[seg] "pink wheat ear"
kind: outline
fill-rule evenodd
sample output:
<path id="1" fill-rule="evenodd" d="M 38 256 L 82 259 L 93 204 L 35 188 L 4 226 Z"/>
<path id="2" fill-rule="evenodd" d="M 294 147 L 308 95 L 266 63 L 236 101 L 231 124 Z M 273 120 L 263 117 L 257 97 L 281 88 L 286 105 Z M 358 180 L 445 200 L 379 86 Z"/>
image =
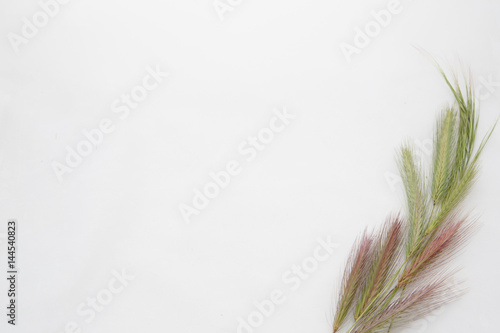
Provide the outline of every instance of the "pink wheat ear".
<path id="1" fill-rule="evenodd" d="M 392 327 L 396 328 L 400 327 L 426 315 L 442 306 L 455 300 L 461 296 L 463 292 L 450 292 L 450 275 L 431 280 L 424 286 L 414 290 L 398 300 L 393 302 L 382 309 L 376 309 L 368 313 L 360 320 L 356 323 L 350 332 L 362 333 L 373 333 L 386 331 Z"/>
<path id="2" fill-rule="evenodd" d="M 453 215 L 444 222 L 442 227 L 437 230 L 426 243 L 424 248 L 420 252 L 416 254 L 412 261 L 407 265 L 398 282 L 398 287 L 404 286 L 413 281 L 420 276 L 424 274 L 431 274 L 436 273 L 434 269 L 439 268 L 444 264 L 452 259 L 464 246 L 475 231 L 474 222 L 466 217 L 460 217 Z"/>
<path id="3" fill-rule="evenodd" d="M 371 254 L 371 259 L 368 264 L 367 276 L 364 280 L 359 301 L 354 314 L 354 318 L 358 319 L 360 315 L 373 306 L 376 299 L 382 296 L 385 287 L 401 263 L 403 232 L 403 224 L 399 216 L 388 218 L 379 231 L 375 233 Z"/>
<path id="4" fill-rule="evenodd" d="M 360 287 L 366 274 L 367 266 L 371 259 L 370 256 L 371 245 L 373 241 L 371 237 L 365 231 L 359 239 L 354 244 L 349 255 L 341 283 L 339 297 L 337 304 L 334 322 L 333 332 L 337 332 L 344 322 L 354 303 Z"/>

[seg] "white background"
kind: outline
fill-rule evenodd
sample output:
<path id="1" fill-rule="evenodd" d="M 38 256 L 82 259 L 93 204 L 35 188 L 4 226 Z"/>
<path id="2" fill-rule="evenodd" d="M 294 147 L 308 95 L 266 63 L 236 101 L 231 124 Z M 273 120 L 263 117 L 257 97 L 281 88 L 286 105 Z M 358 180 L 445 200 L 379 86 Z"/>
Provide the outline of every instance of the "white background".
<path id="1" fill-rule="evenodd" d="M 436 114 L 453 99 L 432 63 L 416 48 L 424 48 L 450 69 L 470 68 L 482 95 L 479 132 L 482 136 L 500 113 L 500 3 L 493 0 L 401 1 L 400 10 L 349 63 L 340 49 L 341 42 L 353 44 L 356 30 L 375 20 L 370 13 L 388 8 L 388 1 L 351 0 L 347 1 L 245 0 L 235 4 L 221 19 L 210 0 L 145 1 L 75 0 L 60 6 L 59 12 L 15 53 L 8 34 L 22 34 L 23 17 L 30 19 L 41 10 L 37 0 L 0 1 L 0 232 L 5 237 L 7 219 L 18 219 L 19 306 L 17 327 L 6 325 L 7 280 L 0 282 L 1 332 L 61 333 L 69 322 L 75 322 L 82 332 L 130 332 L 237 333 L 238 317 L 246 318 L 255 310 L 254 301 L 266 300 L 274 289 L 283 291 L 287 299 L 253 332 L 331 332 L 333 293 L 352 241 L 365 226 L 380 225 L 388 214 L 399 211 L 404 203 L 399 183 L 388 181 L 396 172 L 395 151 L 403 140 L 411 138 L 423 143 L 432 138 L 432 128 Z M 465 205 L 484 225 L 456 263 L 464 267 L 460 273 L 471 291 L 464 297 L 406 332 L 492 332 L 498 327 L 500 210 L 499 203 L 500 136 L 497 130 L 484 153 L 480 178 Z M 208 173 L 221 171 L 230 160 L 238 160 L 243 171 L 187 225 L 178 209 L 181 203 L 191 204 L 195 191 L 211 181 Z M 64 163 L 68 146 L 74 149 L 84 138 L 82 130 L 96 128 L 104 117 L 112 120 L 116 128 L 60 183 L 51 165 L 56 161 Z M 159 67 L 170 74 L 124 121 L 111 109 L 112 103 L 141 83 L 148 67 Z M 284 108 L 297 117 L 249 163 L 237 150 L 240 144 L 269 125 L 275 108 Z M 313 255 L 318 239 L 330 237 L 340 245 L 295 291 L 282 275 Z M 88 322 L 77 311 L 78 306 L 105 290 L 115 271 L 123 270 L 136 277 Z M 6 241 L 0 238 L 2 269 L 5 273 Z"/>

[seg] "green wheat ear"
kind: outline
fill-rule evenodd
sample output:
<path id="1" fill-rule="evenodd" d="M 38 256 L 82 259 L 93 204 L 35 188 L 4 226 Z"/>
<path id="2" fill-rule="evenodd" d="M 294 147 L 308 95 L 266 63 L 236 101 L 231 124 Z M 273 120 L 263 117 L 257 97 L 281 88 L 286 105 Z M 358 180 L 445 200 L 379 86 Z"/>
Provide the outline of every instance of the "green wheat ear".
<path id="1" fill-rule="evenodd" d="M 461 88 L 458 78 L 454 76 L 453 84 L 439 66 L 438 68 L 455 98 L 455 105 L 445 110 L 437 122 L 434 143 L 433 159 L 432 198 L 434 204 L 430 221 L 424 233 L 429 234 L 437 229 L 447 215 L 451 212 L 463 201 L 477 178 L 479 168 L 478 161 L 483 149 L 496 126 L 496 122 L 484 137 L 478 148 L 474 153 L 479 115 L 476 111 L 476 102 L 471 80 L 465 80 L 465 88 Z"/>
<path id="2" fill-rule="evenodd" d="M 402 147 L 399 155 L 398 164 L 401 176 L 403 181 L 406 197 L 407 210 L 409 227 L 409 238 L 407 242 L 407 254 L 409 257 L 416 247 L 420 239 L 424 236 L 425 230 L 425 224 L 427 205 L 424 192 L 425 188 L 424 180 L 422 176 L 423 170 L 416 160 L 413 146 L 409 142 Z"/>
<path id="3" fill-rule="evenodd" d="M 453 108 L 446 109 L 438 120 L 436 130 L 434 141 L 433 164 L 432 194 L 432 199 L 434 204 L 440 203 L 446 195 L 447 191 L 450 186 L 450 180 L 455 155 L 452 153 L 455 151 L 457 143 L 456 127 L 457 123 L 456 110 Z"/>

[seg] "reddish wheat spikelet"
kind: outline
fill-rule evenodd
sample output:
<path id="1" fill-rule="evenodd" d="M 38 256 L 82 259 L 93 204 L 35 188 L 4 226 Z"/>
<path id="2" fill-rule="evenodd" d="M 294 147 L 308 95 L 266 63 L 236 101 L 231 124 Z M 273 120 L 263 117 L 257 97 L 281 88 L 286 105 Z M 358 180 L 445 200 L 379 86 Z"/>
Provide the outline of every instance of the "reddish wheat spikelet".
<path id="1" fill-rule="evenodd" d="M 409 283 L 422 273 L 434 271 L 433 269 L 450 260 L 465 244 L 472 234 L 474 227 L 474 223 L 465 217 L 459 218 L 455 214 L 443 222 L 443 226 L 434 233 L 426 243 L 424 249 L 417 254 L 406 268 L 400 277 L 398 283 L 399 288 Z"/>
<path id="2" fill-rule="evenodd" d="M 396 216 L 387 219 L 385 223 L 375 235 L 370 258 L 368 275 L 365 281 L 355 313 L 354 318 L 356 319 L 364 312 L 373 305 L 373 301 L 381 294 L 386 284 L 390 279 L 391 276 L 395 273 L 402 251 L 403 222 Z"/>
<path id="3" fill-rule="evenodd" d="M 339 296 L 335 318 L 333 332 L 337 332 L 338 330 L 344 322 L 355 300 L 356 295 L 363 281 L 367 267 L 366 266 L 369 261 L 368 259 L 371 247 L 373 241 L 366 231 L 365 231 L 355 243 L 349 255 L 341 283 Z"/>
<path id="4" fill-rule="evenodd" d="M 417 318 L 421 318 L 445 304 L 452 302 L 461 296 L 462 292 L 450 292 L 450 286 L 447 282 L 450 276 L 445 276 L 435 280 L 420 288 L 414 290 L 402 298 L 381 309 L 377 309 L 369 313 L 356 323 L 351 332 L 360 333 L 368 333 L 377 332 L 388 329 L 391 325 L 396 328 L 408 323 Z"/>

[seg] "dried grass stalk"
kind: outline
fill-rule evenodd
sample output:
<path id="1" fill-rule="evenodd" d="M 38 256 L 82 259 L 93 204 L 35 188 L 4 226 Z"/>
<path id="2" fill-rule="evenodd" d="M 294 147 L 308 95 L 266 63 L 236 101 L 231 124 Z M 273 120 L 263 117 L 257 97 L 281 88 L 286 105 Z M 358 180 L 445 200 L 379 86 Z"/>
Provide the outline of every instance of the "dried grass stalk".
<path id="1" fill-rule="evenodd" d="M 466 79 L 463 88 L 455 75 L 452 83 L 442 70 L 438 67 L 455 99 L 455 103 L 443 111 L 436 123 L 432 164 L 428 167 L 431 177 L 426 177 L 426 168 L 416 159 L 414 148 L 408 143 L 403 146 L 397 159 L 406 195 L 406 216 L 389 217 L 379 230 L 372 233 L 364 232 L 352 249 L 342 278 L 333 327 L 333 332 L 337 332 L 351 319 L 354 323 L 345 332 L 368 333 L 385 332 L 402 326 L 425 315 L 442 305 L 455 300 L 461 293 L 451 291 L 446 282 L 453 277 L 449 264 L 469 240 L 475 229 L 475 220 L 460 212 L 460 205 L 469 192 L 477 176 L 479 168 L 479 158 L 496 125 L 484 136 L 477 150 L 475 146 L 478 123 L 478 114 L 471 81 Z"/>

